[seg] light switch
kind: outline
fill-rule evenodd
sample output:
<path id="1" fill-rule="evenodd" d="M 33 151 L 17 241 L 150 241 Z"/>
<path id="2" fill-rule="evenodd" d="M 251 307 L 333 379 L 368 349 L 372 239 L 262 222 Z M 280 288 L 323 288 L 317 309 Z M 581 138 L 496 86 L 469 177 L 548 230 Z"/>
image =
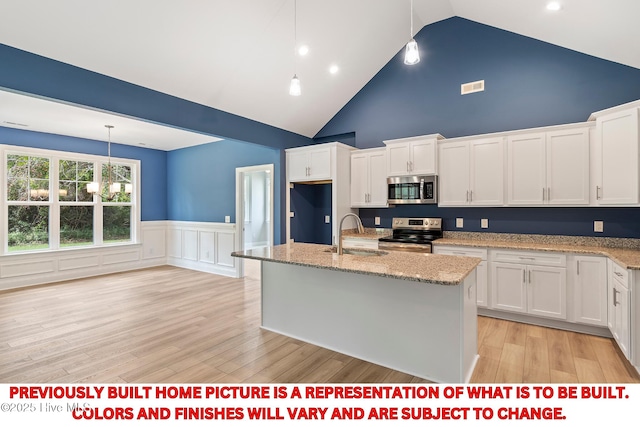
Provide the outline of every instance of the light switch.
<path id="1" fill-rule="evenodd" d="M 482 219 L 481 220 L 481 228 L 485 229 L 489 227 L 488 221 L 489 220 L 484 218 Z"/>
<path id="2" fill-rule="evenodd" d="M 375 226 L 376 225 L 380 225 L 380 217 L 376 216 L 374 219 Z"/>
<path id="3" fill-rule="evenodd" d="M 330 215 L 325 215 L 325 223 L 329 224 L 330 222 Z"/>
<path id="4" fill-rule="evenodd" d="M 459 228 L 463 228 L 463 218 L 456 218 L 456 227 Z"/>
<path id="5" fill-rule="evenodd" d="M 225 223 L 230 223 L 230 216 L 225 216 Z"/>
<path id="6" fill-rule="evenodd" d="M 603 232 L 603 221 L 594 221 L 594 232 Z"/>

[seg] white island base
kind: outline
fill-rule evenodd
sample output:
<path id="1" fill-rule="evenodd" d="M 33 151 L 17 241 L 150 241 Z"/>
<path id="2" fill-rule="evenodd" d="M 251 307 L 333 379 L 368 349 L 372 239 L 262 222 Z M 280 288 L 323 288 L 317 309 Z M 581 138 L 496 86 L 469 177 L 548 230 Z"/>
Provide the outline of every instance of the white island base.
<path id="1" fill-rule="evenodd" d="M 439 383 L 454 383 L 469 382 L 477 359 L 477 323 L 475 269 L 459 285 L 445 285 L 274 262 L 262 261 L 262 327 L 275 332 L 399 371 Z"/>

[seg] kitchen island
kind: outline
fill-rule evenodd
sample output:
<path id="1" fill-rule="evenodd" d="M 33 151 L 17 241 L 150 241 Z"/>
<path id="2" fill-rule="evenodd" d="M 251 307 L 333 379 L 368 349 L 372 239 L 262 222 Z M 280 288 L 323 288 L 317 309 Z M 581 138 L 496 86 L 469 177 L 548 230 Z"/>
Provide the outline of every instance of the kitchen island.
<path id="1" fill-rule="evenodd" d="M 233 256 L 260 260 L 262 265 L 262 327 L 269 330 L 364 360 L 436 382 L 452 383 L 469 382 L 477 358 L 477 319 L 475 285 L 475 268 L 480 261 L 474 258 L 389 251 L 360 251 L 338 255 L 332 252 L 330 246 L 300 243 L 233 252 Z"/>

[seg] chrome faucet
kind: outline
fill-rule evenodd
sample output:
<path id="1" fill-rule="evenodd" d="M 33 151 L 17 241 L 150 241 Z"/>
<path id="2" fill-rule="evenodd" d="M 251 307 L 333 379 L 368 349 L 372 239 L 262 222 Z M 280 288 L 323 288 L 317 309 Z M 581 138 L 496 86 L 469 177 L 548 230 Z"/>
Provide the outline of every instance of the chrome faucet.
<path id="1" fill-rule="evenodd" d="M 351 216 L 356 219 L 357 225 L 358 233 L 364 233 L 364 228 L 360 219 L 359 216 L 353 213 L 346 213 L 342 218 L 339 224 L 339 230 L 337 252 L 338 256 L 343 254 L 342 239 L 342 228 L 343 222 L 346 218 Z"/>

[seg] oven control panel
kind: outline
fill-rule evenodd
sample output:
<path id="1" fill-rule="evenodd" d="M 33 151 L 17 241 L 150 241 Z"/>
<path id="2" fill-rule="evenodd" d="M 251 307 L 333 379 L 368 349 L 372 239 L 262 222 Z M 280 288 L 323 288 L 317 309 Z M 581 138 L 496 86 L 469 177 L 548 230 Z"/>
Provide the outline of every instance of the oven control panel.
<path id="1" fill-rule="evenodd" d="M 441 218 L 393 218 L 392 223 L 392 228 L 407 228 L 411 229 L 434 230 L 441 230 L 442 220 Z"/>

